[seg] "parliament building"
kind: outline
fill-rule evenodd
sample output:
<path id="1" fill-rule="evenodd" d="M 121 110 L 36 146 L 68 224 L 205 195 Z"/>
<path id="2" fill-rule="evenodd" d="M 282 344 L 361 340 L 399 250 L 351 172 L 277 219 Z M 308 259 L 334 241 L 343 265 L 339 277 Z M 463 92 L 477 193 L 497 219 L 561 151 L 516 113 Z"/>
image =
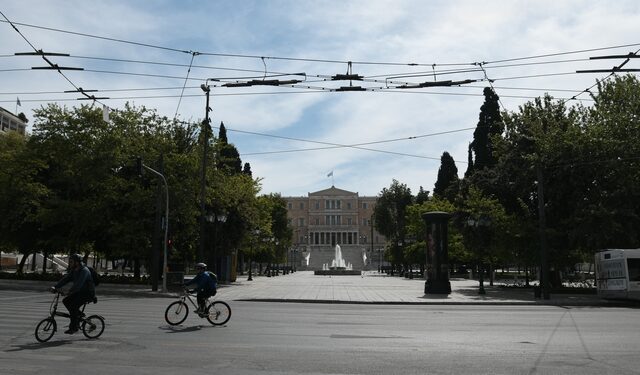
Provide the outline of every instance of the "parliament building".
<path id="1" fill-rule="evenodd" d="M 383 252 L 386 238 L 374 230 L 372 219 L 377 197 L 373 196 L 369 197 L 359 196 L 357 192 L 351 192 L 333 187 L 312 193 L 302 197 L 282 197 L 287 203 L 287 212 L 289 223 L 293 230 L 292 252 L 297 268 L 312 270 L 321 270 L 325 264 L 330 266 L 334 257 L 336 245 L 339 245 L 345 262 L 351 265 L 354 270 L 362 270 L 377 269 L 382 262 Z"/>

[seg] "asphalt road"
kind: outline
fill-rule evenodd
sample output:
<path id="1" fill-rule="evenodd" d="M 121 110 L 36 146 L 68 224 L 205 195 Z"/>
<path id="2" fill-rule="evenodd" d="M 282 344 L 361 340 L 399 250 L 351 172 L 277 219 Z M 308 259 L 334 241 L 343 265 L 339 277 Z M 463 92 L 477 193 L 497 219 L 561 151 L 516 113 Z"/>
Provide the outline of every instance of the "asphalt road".
<path id="1" fill-rule="evenodd" d="M 190 314 L 182 326 L 171 327 L 163 320 L 164 310 L 173 299 L 152 298 L 103 297 L 98 305 L 91 305 L 87 311 L 99 313 L 105 317 L 108 326 L 99 340 L 89 340 L 80 334 L 69 336 L 59 330 L 49 343 L 41 344 L 34 339 L 35 325 L 47 314 L 52 295 L 45 293 L 10 291 L 0 292 L 0 374 L 337 374 L 640 374 L 640 322 L 638 309 L 626 308 L 531 306 L 425 305 L 375 305 L 230 302 L 233 312 L 229 323 L 221 327 L 211 327 L 207 321 Z M 66 325 L 66 319 L 58 318 L 61 329 Z"/>

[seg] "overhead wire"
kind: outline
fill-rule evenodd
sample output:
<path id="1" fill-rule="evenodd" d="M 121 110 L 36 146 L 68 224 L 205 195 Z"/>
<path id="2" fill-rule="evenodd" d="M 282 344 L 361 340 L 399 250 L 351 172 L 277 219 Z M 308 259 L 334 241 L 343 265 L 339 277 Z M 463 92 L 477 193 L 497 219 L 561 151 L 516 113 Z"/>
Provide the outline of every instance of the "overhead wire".
<path id="1" fill-rule="evenodd" d="M 36 48 L 8 18 L 1 10 L 0 14 L 6 20 L 2 22 L 8 22 L 14 30 L 19 34 L 34 51 L 38 55 L 52 68 L 54 68 L 67 82 L 73 86 L 76 91 L 84 96 L 89 99 L 92 99 L 94 103 L 98 101 L 94 95 L 90 95 L 85 92 L 65 75 L 61 70 L 59 66 L 48 59 L 43 51 Z"/>
<path id="2" fill-rule="evenodd" d="M 225 130 L 233 132 L 282 139 L 293 141 L 303 142 L 326 145 L 330 147 L 326 147 L 307 149 L 300 149 L 284 150 L 267 152 L 243 153 L 244 156 L 255 155 L 260 155 L 310 151 L 331 149 L 340 148 L 350 148 L 389 154 L 435 160 L 441 160 L 441 157 L 433 157 L 411 154 L 362 147 L 360 146 L 395 142 L 409 140 L 448 134 L 476 129 L 476 127 L 471 127 L 439 132 L 393 139 L 360 143 L 354 144 L 340 144 L 336 143 L 310 140 L 298 138 L 248 131 L 239 130 L 226 127 Z M 465 161 L 456 161 L 462 163 L 468 163 Z"/>
<path id="3" fill-rule="evenodd" d="M 196 52 L 192 52 L 192 54 L 190 62 L 181 92 L 176 109 L 174 116 L 174 122 L 178 115 L 178 114 L 183 95 L 184 95 L 184 91 L 188 81 L 189 76 L 191 71 L 191 67 L 195 58 L 195 56 L 199 54 Z"/>
<path id="4" fill-rule="evenodd" d="M 153 77 L 184 79 L 177 110 L 176 111 L 176 117 L 186 87 L 189 80 L 197 80 L 189 77 L 190 71 L 193 64 L 194 52 L 190 51 L 144 43 L 134 42 L 122 39 L 113 38 L 94 35 L 20 23 L 13 23 L 3 14 L 7 21 L 0 20 L 0 22 L 8 22 L 37 53 L 38 51 L 24 35 L 19 31 L 15 25 L 19 25 L 27 27 L 34 27 L 47 30 L 100 39 L 110 41 L 124 43 L 182 53 L 192 53 L 192 57 L 186 77 L 180 77 L 135 73 L 92 70 L 85 70 L 89 72 L 134 75 Z M 640 45 L 640 43 L 630 44 L 572 51 L 515 58 L 489 61 L 483 61 L 480 66 L 485 77 L 495 92 L 493 81 L 566 75 L 576 73 L 554 73 L 512 77 L 494 78 L 490 80 L 485 69 L 486 68 L 501 68 L 517 66 L 582 61 L 579 59 L 560 61 L 542 62 L 537 62 L 518 64 L 512 64 L 500 66 L 486 66 L 484 65 L 506 62 L 552 57 L 556 56 L 614 49 Z M 197 52 L 199 54 L 215 56 L 251 58 L 272 59 L 313 62 L 342 63 L 349 62 L 342 60 L 320 59 L 298 58 L 271 56 L 228 54 L 204 52 Z M 352 61 L 353 64 L 388 65 L 430 66 L 435 74 L 435 66 L 451 66 L 472 65 L 476 63 L 434 64 L 410 63 L 386 62 L 360 61 Z M 284 92 L 272 93 L 247 93 L 213 94 L 218 96 L 237 95 L 258 95 L 281 94 Z M 582 100 L 576 97 L 588 91 L 598 84 L 596 83 L 590 87 L 571 97 L 563 100 Z M 64 74 L 58 68 L 58 71 L 75 89 L 82 93 L 81 89 L 77 86 Z M 467 95 L 480 96 L 475 94 L 449 93 L 436 93 L 440 95 Z M 384 87 L 371 88 L 372 91 L 392 91 Z M 225 69 L 239 71 L 253 71 L 228 68 L 218 68 L 208 67 L 211 69 Z M 349 147 L 349 145 L 332 144 L 331 148 L 340 147 Z M 524 96 L 510 96 L 506 95 L 503 97 L 526 98 L 531 98 Z M 430 92 L 404 92 L 411 93 L 434 94 Z M 616 73 L 611 73 L 602 80 L 606 80 Z M 316 87 L 315 90 L 327 90 L 323 87 Z M 148 98 L 159 97 L 176 97 L 174 96 L 154 96 Z M 44 60 L 53 65 L 49 60 L 42 56 Z M 439 72 L 438 74 L 455 74 L 452 73 Z M 381 151 L 365 148 L 361 148 L 371 151 Z M 506 110 L 501 101 L 500 103 L 501 107 Z M 313 88 L 310 86 L 302 86 L 310 89 Z M 146 98 L 144 97 L 129 97 L 132 98 Z M 5 71 L 17 71 L 15 70 L 2 70 Z M 313 91 L 302 91 L 308 93 Z M 299 88 L 295 86 L 290 87 Z M 412 155 L 416 157 L 420 156 Z"/>

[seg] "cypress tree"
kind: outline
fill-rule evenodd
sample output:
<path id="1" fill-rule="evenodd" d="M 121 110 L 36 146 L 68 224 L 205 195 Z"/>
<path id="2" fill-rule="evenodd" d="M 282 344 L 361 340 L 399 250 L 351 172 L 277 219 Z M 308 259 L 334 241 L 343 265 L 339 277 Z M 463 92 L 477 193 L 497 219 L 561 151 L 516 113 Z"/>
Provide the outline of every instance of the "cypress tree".
<path id="1" fill-rule="evenodd" d="M 479 119 L 476 130 L 474 132 L 474 139 L 470 146 L 475 155 L 475 161 L 473 165 L 473 170 L 480 170 L 494 165 L 497 162 L 492 154 L 493 148 L 491 141 L 491 136 L 502 134 L 502 120 L 499 108 L 499 97 L 491 88 L 486 87 L 483 92 L 485 100 L 480 109 Z"/>
<path id="2" fill-rule="evenodd" d="M 458 170 L 453 159 L 448 152 L 445 151 L 441 158 L 441 165 L 438 172 L 438 177 L 433 192 L 435 196 L 446 199 L 453 202 L 458 191 L 458 183 L 459 179 L 457 174 Z"/>

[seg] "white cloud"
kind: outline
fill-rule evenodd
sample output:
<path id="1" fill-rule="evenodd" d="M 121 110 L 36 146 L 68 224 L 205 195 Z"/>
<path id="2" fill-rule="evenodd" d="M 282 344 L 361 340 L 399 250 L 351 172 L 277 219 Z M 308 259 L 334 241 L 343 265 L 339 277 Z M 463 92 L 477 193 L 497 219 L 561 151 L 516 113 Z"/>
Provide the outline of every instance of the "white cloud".
<path id="1" fill-rule="evenodd" d="M 363 62 L 417 62 L 423 66 L 360 64 L 354 63 L 352 72 L 373 78 L 422 72 L 422 77 L 403 77 L 395 80 L 416 83 L 433 80 L 433 69 L 438 70 L 437 80 L 485 77 L 481 71 L 446 75 L 444 69 L 475 68 L 443 64 L 501 60 L 635 43 L 640 2 L 632 1 L 603 2 L 567 1 L 430 1 L 412 0 L 304 1 L 221 1 L 201 3 L 165 1 L 139 2 L 112 0 L 98 2 L 26 0 L 4 4 L 2 12 L 14 21 L 189 51 L 259 56 Z M 230 129 L 339 144 L 353 144 L 415 136 L 476 126 L 482 95 L 483 82 L 469 87 L 438 88 L 392 93 L 315 93 L 271 95 L 235 95 L 259 92 L 257 88 L 212 88 L 212 117 L 215 126 L 221 121 Z M 323 145 L 229 131 L 228 137 L 236 144 L 244 161 L 251 163 L 254 176 L 263 178 L 263 191 L 295 196 L 328 187 L 332 180 L 325 175 L 333 169 L 336 186 L 365 195 L 376 195 L 394 179 L 407 184 L 415 194 L 420 186 L 432 191 L 440 161 L 347 148 L 275 154 L 243 155 L 260 152 L 316 147 Z M 506 109 L 515 110 L 530 97 L 545 93 L 521 88 L 576 90 L 551 92 L 558 97 L 569 97 L 594 83 L 598 75 L 573 75 L 576 69 L 610 67 L 620 61 L 588 61 L 588 56 L 636 51 L 638 46 L 551 57 L 545 60 L 582 60 L 562 63 L 505 67 L 533 60 L 517 60 L 485 65 L 490 79 L 566 72 L 570 75 L 499 80 L 494 83 Z M 322 77 L 346 72 L 348 64 L 276 59 L 247 58 L 199 55 L 194 58 L 187 87 L 178 112 L 180 119 L 199 121 L 204 115 L 204 95 L 198 86 L 208 77 L 262 77 L 265 69 L 270 72 L 306 72 L 308 86 L 323 86 Z M 76 55 L 189 65 L 190 54 L 18 26 L 37 49 Z M 32 100 L 77 97 L 62 92 L 72 87 L 54 71 L 36 72 L 28 68 L 45 63 L 36 57 L 0 57 L 0 105 L 15 111 L 15 98 L 19 95 L 23 106 L 17 108 L 31 117 L 31 110 L 43 104 Z M 172 90 L 109 92 L 111 98 L 139 96 L 177 95 L 184 83 L 183 79 L 85 72 L 68 73 L 74 83 L 87 89 L 176 88 Z M 466 171 L 467 149 L 473 130 L 417 139 L 362 146 L 378 150 L 439 158 L 445 150 L 455 158 L 460 176 Z M 60 58 L 55 62 L 91 69 L 184 77 L 188 67 L 129 63 L 86 59 Z M 0 23 L 0 56 L 29 50 L 29 45 L 6 23 Z M 178 105 L 178 98 L 129 99 L 172 118 Z M 354 85 L 384 87 L 384 81 L 376 83 L 353 81 Z M 126 100 L 110 99 L 107 104 L 118 109 Z M 289 92 L 301 89 L 271 88 L 265 92 Z M 39 91 L 56 92 L 52 94 L 26 94 Z M 28 69 L 24 71 L 1 71 L 16 68 Z M 216 67 L 227 69 L 204 69 L 199 66 Z M 74 100 L 62 104 L 76 105 Z"/>

